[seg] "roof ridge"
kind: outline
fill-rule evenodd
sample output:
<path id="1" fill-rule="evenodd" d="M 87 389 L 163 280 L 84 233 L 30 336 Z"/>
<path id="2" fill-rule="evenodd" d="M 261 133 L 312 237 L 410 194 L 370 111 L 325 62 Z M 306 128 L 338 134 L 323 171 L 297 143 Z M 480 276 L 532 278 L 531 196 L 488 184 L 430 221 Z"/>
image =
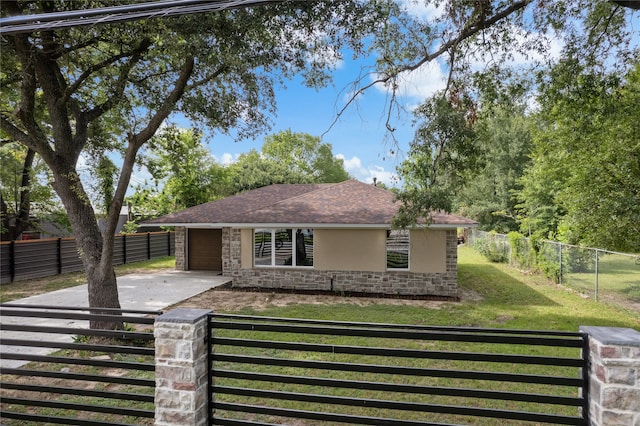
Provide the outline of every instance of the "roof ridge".
<path id="1" fill-rule="evenodd" d="M 250 212 L 254 212 L 263 209 L 267 207 L 271 207 L 287 201 L 301 197 L 317 191 L 327 189 L 325 188 L 319 188 L 291 197 L 285 198 L 275 202 L 268 204 L 264 204 L 260 206 L 256 207 L 252 209 L 243 210 L 242 212 L 237 212 L 230 217 L 235 217 L 240 214 L 244 214 Z M 267 188 L 267 187 L 276 185 L 281 186 L 308 186 L 323 185 L 327 185 L 327 188 L 336 185 L 331 183 L 320 183 L 298 184 L 285 184 L 276 184 L 268 185 L 261 188 Z"/>

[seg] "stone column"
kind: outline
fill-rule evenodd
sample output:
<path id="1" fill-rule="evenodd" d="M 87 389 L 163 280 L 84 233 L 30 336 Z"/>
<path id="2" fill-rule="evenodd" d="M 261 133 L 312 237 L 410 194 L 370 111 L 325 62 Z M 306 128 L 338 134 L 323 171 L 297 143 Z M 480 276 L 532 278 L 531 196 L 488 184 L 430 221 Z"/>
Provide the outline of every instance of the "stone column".
<path id="1" fill-rule="evenodd" d="M 185 227 L 175 227 L 175 270 L 187 270 L 186 247 L 187 242 L 186 238 L 187 232 Z"/>
<path id="2" fill-rule="evenodd" d="M 601 327 L 583 326 L 579 329 L 589 335 L 590 357 L 591 364 L 589 377 L 590 411 L 590 424 L 597 426 L 640 426 L 640 332 L 627 328 Z"/>
<path id="3" fill-rule="evenodd" d="M 155 409 L 155 426 L 187 426 L 206 425 L 208 416 L 208 390 L 207 341 L 206 343 L 209 310 L 201 309 L 176 309 L 160 316 L 156 319 L 154 327 L 156 374 Z"/>

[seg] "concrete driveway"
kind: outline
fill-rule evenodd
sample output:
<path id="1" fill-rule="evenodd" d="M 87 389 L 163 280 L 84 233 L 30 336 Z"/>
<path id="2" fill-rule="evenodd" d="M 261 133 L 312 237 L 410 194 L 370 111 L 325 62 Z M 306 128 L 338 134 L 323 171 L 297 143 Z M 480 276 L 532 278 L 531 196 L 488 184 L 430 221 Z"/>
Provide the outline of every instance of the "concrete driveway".
<path id="1" fill-rule="evenodd" d="M 130 274 L 118 277 L 118 288 L 121 307 L 126 309 L 162 311 L 172 305 L 211 289 L 229 282 L 230 278 L 206 271 L 176 271 L 170 271 L 148 274 Z M 68 306 L 75 307 L 87 307 L 87 285 L 78 286 L 13 301 L 12 304 L 39 305 L 62 307 Z M 23 324 L 59 327 L 87 328 L 89 322 L 64 319 L 48 319 L 13 317 L 2 315 L 0 319 L 0 324 Z M 69 335 L 2 331 L 0 340 L 14 338 L 45 341 L 71 342 L 73 338 Z M 29 347 L 7 346 L 0 344 L 0 352 L 39 354 L 49 354 L 56 349 Z M 0 360 L 3 368 L 16 368 L 27 363 L 20 360 Z"/>

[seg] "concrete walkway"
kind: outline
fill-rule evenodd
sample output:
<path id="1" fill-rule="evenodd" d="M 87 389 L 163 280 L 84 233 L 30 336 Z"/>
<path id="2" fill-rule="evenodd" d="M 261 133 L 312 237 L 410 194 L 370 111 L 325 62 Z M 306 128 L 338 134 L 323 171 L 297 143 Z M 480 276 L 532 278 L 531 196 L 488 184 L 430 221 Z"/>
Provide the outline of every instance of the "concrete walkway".
<path id="1" fill-rule="evenodd" d="M 146 310 L 158 311 L 213 288 L 229 282 L 230 278 L 206 271 L 176 271 L 172 270 L 150 274 L 128 274 L 118 278 L 118 288 L 121 307 L 125 309 Z M 87 284 L 9 302 L 13 304 L 36 305 L 42 305 L 60 307 L 88 307 Z M 24 324 L 60 327 L 88 328 L 88 322 L 80 320 L 27 318 L 3 316 L 0 319 L 0 324 Z M 71 342 L 73 338 L 69 335 L 2 331 L 0 341 L 13 338 L 44 341 Z M 0 344 L 0 352 L 9 353 L 49 354 L 57 349 L 29 347 L 7 346 Z M 25 361 L 11 360 L 0 360 L 2 367 L 9 368 L 16 368 L 25 364 Z"/>

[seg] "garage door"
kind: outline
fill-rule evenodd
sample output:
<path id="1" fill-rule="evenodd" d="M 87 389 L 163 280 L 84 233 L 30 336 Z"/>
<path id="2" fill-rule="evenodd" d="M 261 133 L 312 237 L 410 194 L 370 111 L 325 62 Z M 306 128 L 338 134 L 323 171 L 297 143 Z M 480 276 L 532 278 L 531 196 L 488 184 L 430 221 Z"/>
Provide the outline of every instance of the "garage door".
<path id="1" fill-rule="evenodd" d="M 188 238 L 188 270 L 209 270 L 222 271 L 222 231 L 218 229 L 189 229 Z"/>

